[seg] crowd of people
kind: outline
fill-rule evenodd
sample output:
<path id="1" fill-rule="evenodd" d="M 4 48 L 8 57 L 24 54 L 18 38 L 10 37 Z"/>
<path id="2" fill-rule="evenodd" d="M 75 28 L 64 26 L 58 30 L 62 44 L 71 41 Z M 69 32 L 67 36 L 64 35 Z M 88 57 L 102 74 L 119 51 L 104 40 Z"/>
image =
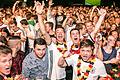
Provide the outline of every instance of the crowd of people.
<path id="1" fill-rule="evenodd" d="M 52 0 L 48 0 L 48 6 L 45 6 L 44 0 L 40 3 L 39 1 L 34 1 L 34 7 L 22 7 L 18 5 L 20 1 L 15 2 L 12 8 L 0 8 L 0 80 L 119 80 L 120 78 L 120 8 L 116 7 L 102 6 L 71 6 L 67 7 L 59 6 L 53 6 Z"/>

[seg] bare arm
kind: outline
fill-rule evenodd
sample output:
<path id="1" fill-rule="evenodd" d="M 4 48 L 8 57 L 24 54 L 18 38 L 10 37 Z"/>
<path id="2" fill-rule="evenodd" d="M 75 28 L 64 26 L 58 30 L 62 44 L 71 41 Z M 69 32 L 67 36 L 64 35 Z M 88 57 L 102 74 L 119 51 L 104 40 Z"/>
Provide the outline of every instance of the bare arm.
<path id="1" fill-rule="evenodd" d="M 21 1 L 16 1 L 13 6 L 12 11 L 13 15 L 15 12 L 16 5 Z"/>
<path id="2" fill-rule="evenodd" d="M 67 23 L 68 17 L 66 17 L 66 18 L 63 22 L 62 27 L 64 27 L 65 28 Z"/>
<path id="3" fill-rule="evenodd" d="M 38 2 L 34 3 L 36 4 L 36 10 L 38 18 L 38 22 L 40 27 L 40 29 L 48 45 L 51 43 L 51 39 L 48 33 L 46 32 L 43 20 L 42 15 L 42 13 L 44 5 Z"/>
<path id="4" fill-rule="evenodd" d="M 94 10 L 98 7 L 97 6 L 93 6 L 92 10 L 90 14 L 90 20 L 92 20 Z"/>
<path id="5" fill-rule="evenodd" d="M 113 58 L 110 60 L 104 61 L 105 64 L 110 64 L 108 63 L 117 64 L 119 61 L 119 59 Z"/>
<path id="6" fill-rule="evenodd" d="M 48 8 L 47 14 L 47 18 L 50 18 L 51 16 L 51 6 L 53 5 L 52 0 L 49 0 L 48 5 L 49 5 Z"/>
<path id="7" fill-rule="evenodd" d="M 103 54 L 101 48 L 102 47 L 98 45 L 98 49 L 97 56 L 100 60 L 103 60 Z"/>
<path id="8" fill-rule="evenodd" d="M 100 15 L 98 22 L 96 23 L 94 31 L 91 33 L 92 38 L 94 39 L 95 36 L 98 30 L 99 30 L 102 23 L 106 14 L 106 10 L 102 9 L 100 10 L 101 14 L 100 12 L 101 17 Z"/>

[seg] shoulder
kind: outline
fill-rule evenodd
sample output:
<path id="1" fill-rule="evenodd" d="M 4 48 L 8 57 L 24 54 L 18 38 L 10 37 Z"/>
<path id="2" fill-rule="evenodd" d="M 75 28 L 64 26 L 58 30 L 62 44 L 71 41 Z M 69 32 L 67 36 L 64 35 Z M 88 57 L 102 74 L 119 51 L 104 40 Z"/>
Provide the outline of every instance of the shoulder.
<path id="1" fill-rule="evenodd" d="M 103 63 L 100 59 L 96 58 L 94 59 L 96 60 L 94 64 L 95 64 L 96 67 L 98 67 L 98 65 L 103 66 L 104 64 Z"/>
<path id="2" fill-rule="evenodd" d="M 56 47 L 56 43 L 52 42 L 51 42 L 49 46 L 48 44 L 48 48 L 51 49 L 52 47 L 52 50 L 55 45 Z"/>
<path id="3" fill-rule="evenodd" d="M 29 53 L 24 59 L 23 62 L 27 62 L 31 61 L 34 57 L 33 56 L 34 53 L 33 52 Z"/>
<path id="4" fill-rule="evenodd" d="M 69 56 L 71 57 L 66 58 L 66 60 L 70 59 L 75 61 L 78 60 L 79 54 L 75 54 L 73 55 Z"/>
<path id="5" fill-rule="evenodd" d="M 112 50 L 117 52 L 117 49 L 116 48 L 112 48 L 114 49 Z"/>

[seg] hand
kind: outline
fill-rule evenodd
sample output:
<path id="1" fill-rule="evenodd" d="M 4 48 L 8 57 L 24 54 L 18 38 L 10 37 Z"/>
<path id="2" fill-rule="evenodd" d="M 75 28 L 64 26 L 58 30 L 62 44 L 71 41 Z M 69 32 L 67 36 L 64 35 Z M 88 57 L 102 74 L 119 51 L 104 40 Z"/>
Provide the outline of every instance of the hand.
<path id="1" fill-rule="evenodd" d="M 97 9 L 97 6 L 93 6 L 93 11 L 96 7 Z"/>
<path id="2" fill-rule="evenodd" d="M 19 1 L 14 2 L 17 4 L 21 2 Z"/>
<path id="3" fill-rule="evenodd" d="M 20 75 L 16 75 L 14 79 L 15 80 L 28 80 L 28 78 L 25 78 L 21 73 Z"/>
<path id="4" fill-rule="evenodd" d="M 65 62 L 65 59 L 62 57 L 60 57 L 58 61 L 58 65 L 61 66 L 63 66 Z"/>
<path id="5" fill-rule="evenodd" d="M 26 41 L 26 37 L 22 35 L 21 37 L 21 41 L 24 42 Z"/>
<path id="6" fill-rule="evenodd" d="M 117 63 L 119 60 L 115 58 L 114 58 L 109 61 L 112 63 Z"/>
<path id="7" fill-rule="evenodd" d="M 52 0 L 49 0 L 49 4 L 48 2 L 49 6 L 51 6 L 55 3 L 52 3 Z"/>
<path id="8" fill-rule="evenodd" d="M 107 12 L 106 11 L 105 9 L 100 9 L 100 11 L 98 11 L 100 15 L 101 15 L 105 16 Z"/>
<path id="9" fill-rule="evenodd" d="M 77 12 L 76 15 L 79 16 L 79 12 Z"/>
<path id="10" fill-rule="evenodd" d="M 35 1 L 36 12 L 39 14 L 41 14 L 43 11 L 44 5 L 45 5 L 43 1 L 42 4 L 38 1 L 37 2 Z"/>

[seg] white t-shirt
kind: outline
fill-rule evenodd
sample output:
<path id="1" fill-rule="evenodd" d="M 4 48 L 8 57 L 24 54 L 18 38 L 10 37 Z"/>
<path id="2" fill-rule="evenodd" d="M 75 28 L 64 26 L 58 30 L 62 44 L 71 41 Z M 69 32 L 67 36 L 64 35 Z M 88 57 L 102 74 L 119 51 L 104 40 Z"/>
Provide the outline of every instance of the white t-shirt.
<path id="1" fill-rule="evenodd" d="M 93 68 L 92 69 L 89 73 L 89 75 L 87 79 L 85 80 L 97 80 L 98 76 L 106 77 L 107 75 L 103 62 L 96 58 L 95 57 L 96 60 L 94 64 L 93 63 Z M 75 54 L 73 55 L 68 58 L 66 58 L 66 63 L 67 61 L 68 66 L 71 65 L 73 66 L 73 80 L 78 80 L 77 77 L 78 79 L 77 74 L 77 65 L 79 54 Z M 83 72 L 85 72 L 89 64 L 89 63 L 82 61 L 81 60 L 81 64 L 80 68 L 82 68 L 81 71 L 81 75 L 83 75 L 82 71 Z"/>
<path id="2" fill-rule="evenodd" d="M 66 77 L 66 75 L 65 68 L 62 68 L 58 66 L 58 61 L 61 56 L 62 58 L 62 52 L 61 54 L 57 48 L 56 44 L 55 44 L 52 42 L 48 47 L 49 51 L 51 51 L 52 49 L 53 53 L 53 64 L 52 71 L 51 80 L 61 79 Z"/>

